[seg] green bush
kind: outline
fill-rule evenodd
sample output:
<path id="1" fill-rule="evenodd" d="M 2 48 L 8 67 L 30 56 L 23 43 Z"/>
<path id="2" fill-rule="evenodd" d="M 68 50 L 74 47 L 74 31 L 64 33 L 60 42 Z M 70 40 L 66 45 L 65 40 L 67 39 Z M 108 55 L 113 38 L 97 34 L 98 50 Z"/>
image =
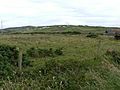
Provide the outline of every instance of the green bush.
<path id="1" fill-rule="evenodd" d="M 63 55 L 63 51 L 62 48 L 57 48 L 59 49 L 56 49 L 54 53 L 57 55 Z"/>
<path id="2" fill-rule="evenodd" d="M 94 33 L 89 33 L 86 37 L 94 38 L 98 37 L 98 35 Z"/>
<path id="3" fill-rule="evenodd" d="M 4 45 L 0 45 L 0 78 L 4 77 L 11 76 L 14 70 L 14 68 L 13 67 L 17 65 L 17 61 L 19 53 L 19 52 L 16 48 L 15 46 Z"/>
<path id="4" fill-rule="evenodd" d="M 13 65 L 17 65 L 17 61 L 19 53 L 19 52 L 16 47 L 16 46 L 2 45 L 0 45 L 0 55 L 2 58 L 3 59 L 4 59 L 8 62 Z"/>
<path id="5" fill-rule="evenodd" d="M 15 69 L 18 65 L 19 50 L 18 50 L 16 46 L 4 45 L 0 45 L 0 78 L 10 76 L 12 75 Z M 30 64 L 30 62 L 25 54 L 23 54 L 23 64 L 22 62 L 23 66 L 26 66 Z"/>
<path id="6" fill-rule="evenodd" d="M 65 32 L 62 32 L 62 34 L 81 34 L 81 32 L 75 31 L 69 31 Z"/>
<path id="7" fill-rule="evenodd" d="M 24 67 L 31 66 L 31 60 L 30 62 L 29 58 L 26 53 L 24 55 L 23 53 L 22 62 L 22 66 Z"/>
<path id="8" fill-rule="evenodd" d="M 117 34 L 113 37 L 117 40 L 120 40 L 120 34 Z"/>

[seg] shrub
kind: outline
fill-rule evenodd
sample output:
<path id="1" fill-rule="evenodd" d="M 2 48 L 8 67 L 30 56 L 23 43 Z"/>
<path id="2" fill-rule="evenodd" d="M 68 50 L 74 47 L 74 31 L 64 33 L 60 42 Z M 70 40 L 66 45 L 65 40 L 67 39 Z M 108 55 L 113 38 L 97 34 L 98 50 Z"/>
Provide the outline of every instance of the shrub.
<path id="1" fill-rule="evenodd" d="M 98 37 L 98 35 L 94 33 L 89 33 L 86 37 L 94 38 Z"/>
<path id="2" fill-rule="evenodd" d="M 55 50 L 55 54 L 58 55 L 63 55 L 63 51 L 62 48 L 59 48 Z"/>
<path id="3" fill-rule="evenodd" d="M 34 57 L 38 57 L 38 50 L 36 48 L 32 47 L 33 48 L 28 49 L 26 53 L 27 53 L 28 56 Z"/>
<path id="4" fill-rule="evenodd" d="M 81 34 L 81 32 L 75 31 L 69 31 L 65 32 L 62 32 L 62 34 Z"/>
<path id="5" fill-rule="evenodd" d="M 17 61 L 19 53 L 19 52 L 16 47 L 16 46 L 2 45 L 0 45 L 0 55 L 2 58 L 0 59 L 6 59 L 4 60 L 13 65 L 17 65 Z"/>
<path id="6" fill-rule="evenodd" d="M 10 76 L 12 75 L 15 69 L 16 66 L 17 68 L 18 64 L 19 51 L 16 46 L 4 45 L 0 45 L 0 78 Z M 26 66 L 30 64 L 30 62 L 25 54 L 23 54 L 23 66 Z"/>
<path id="7" fill-rule="evenodd" d="M 22 63 L 23 68 L 24 67 L 31 66 L 31 62 L 28 57 L 27 54 L 23 54 L 23 55 L 22 59 L 23 57 Z"/>
<path id="8" fill-rule="evenodd" d="M 5 56 L 5 59 L 1 54 L 0 57 L 0 79 L 6 78 L 7 76 L 11 76 L 12 75 L 14 70 L 13 65 L 12 66 L 9 62 L 8 64 L 8 60 Z"/>
<path id="9" fill-rule="evenodd" d="M 117 34 L 113 37 L 117 40 L 120 40 L 120 34 Z"/>
<path id="10" fill-rule="evenodd" d="M 0 45 L 0 78 L 5 77 L 12 75 L 13 71 L 13 66 L 17 65 L 18 51 L 15 46 L 4 45 Z"/>

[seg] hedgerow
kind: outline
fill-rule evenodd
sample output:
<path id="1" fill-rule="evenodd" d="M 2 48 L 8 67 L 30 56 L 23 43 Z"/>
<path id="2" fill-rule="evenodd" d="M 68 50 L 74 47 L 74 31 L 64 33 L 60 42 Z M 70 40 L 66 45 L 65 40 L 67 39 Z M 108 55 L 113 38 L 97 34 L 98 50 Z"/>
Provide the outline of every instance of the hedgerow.
<path id="1" fill-rule="evenodd" d="M 16 46 L 4 45 L 0 45 L 0 78 L 5 78 L 3 77 L 11 76 L 14 72 L 16 67 L 18 67 L 18 62 L 19 54 L 19 50 Z M 30 62 L 25 54 L 23 54 L 23 59 L 22 57 L 23 62 L 22 65 L 25 66 L 29 65 L 30 63 Z"/>

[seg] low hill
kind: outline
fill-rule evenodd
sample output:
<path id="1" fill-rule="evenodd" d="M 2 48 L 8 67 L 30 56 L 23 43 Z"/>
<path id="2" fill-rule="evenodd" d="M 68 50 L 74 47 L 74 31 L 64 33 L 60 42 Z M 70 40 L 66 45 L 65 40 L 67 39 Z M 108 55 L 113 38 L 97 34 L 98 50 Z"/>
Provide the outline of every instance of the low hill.
<path id="1" fill-rule="evenodd" d="M 17 34 L 21 33 L 25 34 L 26 33 L 31 33 L 35 34 L 34 33 L 36 34 L 39 33 L 37 34 L 41 33 L 39 34 L 45 33 L 43 34 L 48 33 L 54 33 L 69 32 L 76 32 L 87 33 L 91 32 L 98 33 L 103 33 L 109 28 L 107 27 L 93 26 L 89 26 L 75 25 L 77 26 L 73 25 L 55 25 L 53 26 L 28 26 L 18 27 L 8 28 L 1 30 L 1 32 L 6 33 L 17 33 Z"/>

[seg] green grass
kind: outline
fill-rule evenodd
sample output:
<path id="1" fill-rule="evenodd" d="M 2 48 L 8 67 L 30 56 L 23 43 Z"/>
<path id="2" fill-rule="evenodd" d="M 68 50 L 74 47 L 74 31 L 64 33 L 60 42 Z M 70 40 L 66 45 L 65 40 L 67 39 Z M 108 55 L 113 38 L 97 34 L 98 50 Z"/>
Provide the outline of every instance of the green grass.
<path id="1" fill-rule="evenodd" d="M 51 34 L 37 34 L 33 35 L 29 34 L 17 34 L 19 35 L 14 34 L 4 35 L 4 34 L 0 36 L 0 43 L 3 44 L 11 45 L 15 45 L 18 47 L 22 48 L 23 52 L 26 52 L 26 50 L 32 47 L 45 48 L 63 48 L 63 50 L 64 54 L 60 56 L 54 57 L 31 58 L 30 59 L 32 62 L 32 67 L 29 67 L 23 68 L 22 73 L 17 71 L 13 79 L 8 78 L 5 80 L 1 80 L 0 83 L 0 89 L 11 90 L 22 90 L 20 89 L 27 90 L 31 89 L 34 90 L 119 90 L 120 88 L 120 68 L 118 64 L 113 63 L 109 57 L 105 55 L 106 52 L 108 48 L 111 48 L 115 50 L 120 50 L 120 43 L 118 40 L 114 40 L 114 37 L 112 36 L 99 35 L 97 38 L 90 38 L 86 37 L 86 34 L 74 35 Z M 92 32 L 93 28 L 94 27 L 88 28 L 81 27 L 81 29 L 91 30 L 89 31 Z"/>

